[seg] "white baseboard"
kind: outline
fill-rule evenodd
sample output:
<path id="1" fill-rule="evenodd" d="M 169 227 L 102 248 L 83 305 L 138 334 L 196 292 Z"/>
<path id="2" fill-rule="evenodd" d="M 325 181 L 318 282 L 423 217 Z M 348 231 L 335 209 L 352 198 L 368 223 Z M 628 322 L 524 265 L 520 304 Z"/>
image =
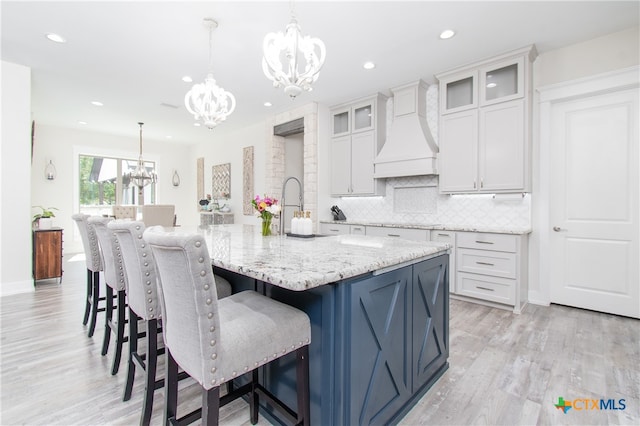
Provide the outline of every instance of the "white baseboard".
<path id="1" fill-rule="evenodd" d="M 28 293 L 34 292 L 35 290 L 34 284 L 33 280 L 25 280 L 16 282 L 2 283 L 0 286 L 0 297 L 17 294 Z"/>
<path id="2" fill-rule="evenodd" d="M 547 297 L 543 296 L 541 292 L 535 291 L 529 291 L 528 296 L 528 303 L 537 305 L 546 306 L 550 306 L 550 302 Z"/>

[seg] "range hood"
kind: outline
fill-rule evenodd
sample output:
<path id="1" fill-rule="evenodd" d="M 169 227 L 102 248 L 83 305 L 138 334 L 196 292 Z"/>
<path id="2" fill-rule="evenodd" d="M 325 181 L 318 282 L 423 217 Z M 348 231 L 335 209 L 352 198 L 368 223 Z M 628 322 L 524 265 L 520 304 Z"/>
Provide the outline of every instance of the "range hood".
<path id="1" fill-rule="evenodd" d="M 394 117 L 385 143 L 374 161 L 374 178 L 381 178 L 438 174 L 437 167 L 437 159 L 438 147 L 434 140 L 426 120 L 426 94 L 427 84 L 420 80 L 419 81 L 391 89 L 393 95 Z"/>

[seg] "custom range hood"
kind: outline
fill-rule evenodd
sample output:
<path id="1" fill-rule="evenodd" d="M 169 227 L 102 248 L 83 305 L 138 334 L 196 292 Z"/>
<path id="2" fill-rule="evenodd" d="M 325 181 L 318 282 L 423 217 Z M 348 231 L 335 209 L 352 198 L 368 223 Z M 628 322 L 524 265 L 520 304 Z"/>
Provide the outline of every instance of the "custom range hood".
<path id="1" fill-rule="evenodd" d="M 385 143 L 374 161 L 374 178 L 381 178 L 438 174 L 437 167 L 437 159 L 438 147 L 434 140 L 426 120 L 426 94 L 427 84 L 420 80 L 415 82 L 391 89 L 393 96 L 393 120 Z"/>

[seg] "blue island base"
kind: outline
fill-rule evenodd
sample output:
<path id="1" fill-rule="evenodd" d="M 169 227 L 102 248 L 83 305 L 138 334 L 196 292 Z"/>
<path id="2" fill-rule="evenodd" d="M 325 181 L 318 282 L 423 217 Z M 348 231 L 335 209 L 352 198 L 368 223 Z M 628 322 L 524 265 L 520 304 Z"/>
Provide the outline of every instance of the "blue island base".
<path id="1" fill-rule="evenodd" d="M 228 279 L 236 291 L 254 289 L 272 298 L 305 311 L 311 319 L 310 372 L 311 425 L 360 425 L 397 423 L 447 370 L 449 350 L 449 290 L 448 254 L 444 254 L 381 274 L 372 273 L 300 292 L 288 290 L 225 270 L 216 269 L 216 273 Z M 296 411 L 295 355 L 290 354 L 262 368 L 260 372 L 261 383 L 272 393 Z M 261 414 L 274 424 L 285 424 L 278 413 L 262 402 Z"/>

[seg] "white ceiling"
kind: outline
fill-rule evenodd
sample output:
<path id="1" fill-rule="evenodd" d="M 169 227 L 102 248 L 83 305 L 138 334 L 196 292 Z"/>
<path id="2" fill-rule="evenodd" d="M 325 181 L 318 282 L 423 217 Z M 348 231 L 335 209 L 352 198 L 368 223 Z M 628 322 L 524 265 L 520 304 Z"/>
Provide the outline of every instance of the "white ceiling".
<path id="1" fill-rule="evenodd" d="M 292 102 L 280 89 L 274 89 L 261 70 L 261 42 L 268 32 L 282 31 L 289 20 L 289 1 L 204 1 L 193 2 L 141 1 L 137 2 L 109 1 L 3 1 L 1 5 L 2 60 L 32 67 L 32 116 L 37 123 L 137 137 L 139 120 L 145 122 L 145 139 L 164 140 L 170 134 L 172 142 L 189 144 L 203 142 L 259 121 L 270 115 L 313 101 L 330 105 L 380 91 L 387 94 L 389 88 L 421 78 L 430 83 L 434 82 L 434 74 L 485 57 L 533 44 L 542 52 L 639 25 L 639 1 L 506 2 L 364 1 L 296 1 L 295 9 L 303 34 L 319 37 L 327 46 L 327 59 L 313 91 L 304 93 Z M 203 81 L 208 68 L 208 33 L 201 20 L 206 17 L 215 18 L 220 24 L 213 34 L 214 75 L 218 84 L 236 96 L 237 110 L 213 131 L 193 126 L 194 120 L 184 107 L 183 100 L 191 85 L 181 81 L 182 76 L 191 75 L 196 83 Z M 67 44 L 57 44 L 45 39 L 45 33 L 56 32 L 67 39 Z M 438 40 L 439 32 L 451 27 L 458 32 L 452 40 Z M 362 62 L 373 60 L 378 66 L 372 71 L 363 70 Z M 93 100 L 103 101 L 104 107 L 91 106 Z M 265 100 L 274 103 L 271 108 L 263 107 Z"/>

